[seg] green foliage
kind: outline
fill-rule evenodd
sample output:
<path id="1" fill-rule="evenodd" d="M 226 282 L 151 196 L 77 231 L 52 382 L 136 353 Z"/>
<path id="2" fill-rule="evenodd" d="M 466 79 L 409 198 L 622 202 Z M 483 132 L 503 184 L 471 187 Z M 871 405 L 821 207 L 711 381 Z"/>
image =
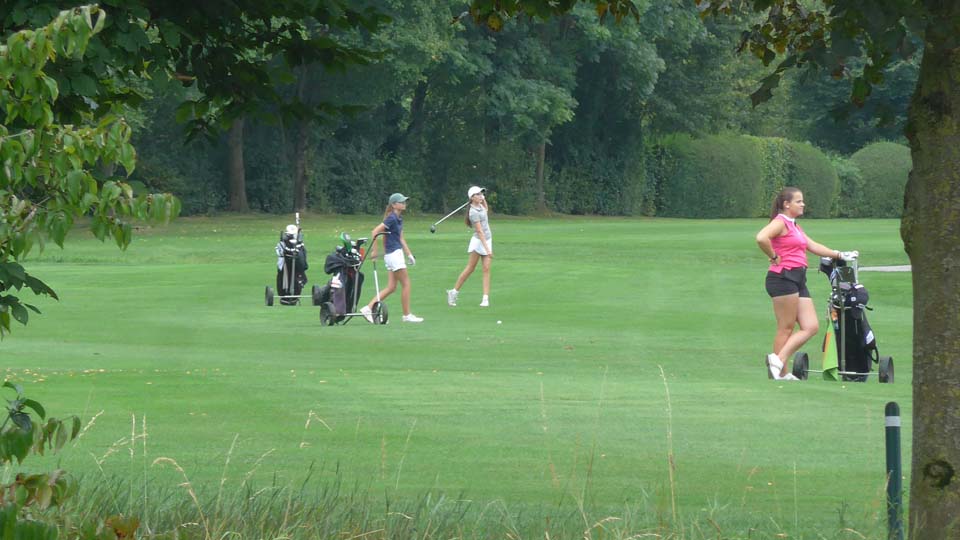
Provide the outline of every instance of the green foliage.
<path id="1" fill-rule="evenodd" d="M 554 211 L 571 214 L 624 215 L 639 214 L 643 212 L 646 187 L 646 178 L 642 164 L 643 152 L 637 152 L 637 163 L 624 164 L 622 159 L 611 158 L 604 159 L 586 154 L 576 164 L 571 162 L 551 176 L 548 198 Z"/>
<path id="2" fill-rule="evenodd" d="M 822 218 L 834 216 L 836 201 L 839 194 L 839 180 L 830 160 L 823 152 L 809 144 L 792 141 L 785 141 L 788 156 L 786 184 L 796 187 L 803 191 L 806 203 L 805 216 L 809 217 Z M 773 200 L 772 195 L 767 201 Z"/>
<path id="3" fill-rule="evenodd" d="M 77 484 L 68 478 L 63 470 L 57 470 L 50 473 L 17 474 L 12 484 L 0 484 L 0 538 L 45 539 L 58 538 L 56 526 L 28 518 L 28 514 L 34 514 L 52 507 L 59 507 L 77 491 Z M 8 465 L 15 461 L 19 464 L 30 454 L 43 455 L 45 451 L 57 452 L 68 442 L 76 438 L 80 430 L 80 418 L 74 417 L 64 420 L 46 417 L 46 411 L 39 403 L 24 396 L 22 388 L 6 380 L 0 388 L 14 389 L 15 397 L 7 400 L 6 409 L 0 429 L 0 465 Z M 40 422 L 31 419 L 30 410 L 39 418 Z"/>
<path id="4" fill-rule="evenodd" d="M 58 469 L 48 473 L 18 473 L 10 484 L 0 484 L 0 539 L 53 540 L 60 537 L 61 529 L 70 537 L 82 540 L 116 540 L 120 538 L 133 538 L 139 525 L 139 519 L 115 515 L 101 521 L 95 517 L 100 509 L 77 520 L 59 521 L 66 502 L 76 496 L 80 486 L 64 470 Z M 11 466 L 15 460 L 19 466 L 29 454 L 43 456 L 46 452 L 57 453 L 79 436 L 81 426 L 79 418 L 74 416 L 61 420 L 52 417 L 47 418 L 45 409 L 41 404 L 24 396 L 22 386 L 5 380 L 0 388 L 11 389 L 15 392 L 15 398 L 7 399 L 6 412 L 0 425 L 0 466 Z M 40 421 L 31 418 L 31 411 Z"/>
<path id="5" fill-rule="evenodd" d="M 271 124 L 253 113 L 247 117 L 244 133 L 245 178 L 248 206 L 274 214 L 291 211 L 297 163 L 305 163 L 308 207 L 317 211 L 381 213 L 383 195 L 398 190 L 410 191 L 420 211 L 446 212 L 460 204 L 467 185 L 478 184 L 504 187 L 497 211 L 525 213 L 538 209 L 534 147 L 546 140 L 544 203 L 556 212 L 612 215 L 655 214 L 662 205 L 663 181 L 647 151 L 666 135 L 686 132 L 698 137 L 718 132 L 770 134 L 791 138 L 811 132 L 812 118 L 827 114 L 823 99 L 788 100 L 804 87 L 793 83 L 764 107 L 751 110 L 741 91 L 763 76 L 764 68 L 734 54 L 730 45 L 740 36 L 738 24 L 711 20 L 704 27 L 693 5 L 636 1 L 641 20 L 601 21 L 591 6 L 581 3 L 559 18 L 522 18 L 493 33 L 464 18 L 451 25 L 451 5 L 434 0 L 409 3 L 382 2 L 375 5 L 393 19 L 373 34 L 331 27 L 331 38 L 351 48 L 386 51 L 384 58 L 340 72 L 317 63 L 296 69 L 296 83 L 274 85 L 276 93 L 286 101 L 294 96 L 325 114 L 321 123 L 307 117 Z M 131 178 L 151 189 L 174 192 L 182 198 L 185 214 L 207 213 L 227 209 L 226 155 L 222 138 L 209 145 L 182 143 L 177 109 L 186 121 L 197 115 L 179 104 L 200 100 L 200 91 L 157 77 L 145 92 L 156 97 L 143 105 L 145 122 L 134 125 L 139 166 Z M 783 139 L 761 138 L 764 186 L 748 216 L 766 215 L 770 197 L 789 178 L 787 146 Z M 857 125 L 857 137 L 883 132 L 879 126 Z M 908 94 L 900 85 L 893 93 L 901 103 Z M 352 115 L 339 114 L 350 106 L 356 109 Z"/>
<path id="6" fill-rule="evenodd" d="M 299 0 L 277 0 L 266 3 L 255 0 L 209 0 L 199 3 L 134 1 L 109 3 L 112 17 L 102 28 L 103 32 L 90 42 L 91 54 L 87 62 L 65 62 L 58 65 L 56 76 L 68 96 L 61 113 L 96 113 L 109 103 L 139 104 L 146 96 L 127 83 L 145 74 L 161 77 L 172 76 L 186 86 L 194 86 L 199 92 L 187 98 L 182 108 L 184 119 L 190 121 L 191 133 L 216 133 L 230 126 L 235 119 L 252 112 L 271 117 L 319 117 L 324 107 L 306 107 L 294 96 L 282 96 L 278 89 L 293 78 L 292 71 L 298 66 L 317 63 L 331 70 L 343 70 L 349 65 L 368 63 L 379 56 L 376 52 L 339 42 L 335 30 L 374 31 L 387 20 L 384 14 L 368 6 L 342 0 L 303 2 Z M 0 36 L 25 26 L 43 24 L 63 6 L 81 6 L 84 0 L 14 0 L 0 4 Z"/>
<path id="7" fill-rule="evenodd" d="M 197 92 L 182 87 L 178 82 L 161 79 L 155 79 L 150 82 L 149 90 L 153 98 L 142 106 L 144 121 L 135 128 L 132 143 L 138 150 L 137 167 L 130 177 L 131 183 L 140 182 L 150 191 L 175 193 L 182 202 L 182 212 L 187 215 L 207 213 L 223 209 L 226 205 L 227 197 L 224 182 L 223 152 L 220 145 L 197 142 L 189 144 L 183 139 L 182 126 L 175 121 L 175 111 L 177 106 Z"/>
<path id="8" fill-rule="evenodd" d="M 795 67 L 815 71 L 818 67 L 828 70 L 835 79 L 849 78 L 849 102 L 859 107 L 864 105 L 875 87 L 884 83 L 887 70 L 896 59 L 908 60 L 916 50 L 916 43 L 911 34 L 922 32 L 928 22 L 929 12 L 924 3 L 901 2 L 862 2 L 858 0 L 835 0 L 813 8 L 809 3 L 792 0 L 754 0 L 747 2 L 759 16 L 742 35 L 738 51 L 748 51 L 768 67 L 780 58 L 774 70 L 764 78 L 751 96 L 754 105 L 769 100 L 785 73 Z M 734 13 L 739 7 L 730 2 L 716 2 L 709 0 L 694 0 L 703 17 Z M 939 31 L 953 30 L 945 27 Z"/>
<path id="9" fill-rule="evenodd" d="M 747 138 L 730 135 L 718 135 L 696 140 L 686 135 L 667 138 L 663 143 L 668 159 L 664 160 L 666 171 L 662 174 L 665 181 L 662 186 L 662 210 L 658 213 L 664 216 L 687 217 L 741 217 L 751 215 L 758 206 L 758 198 L 763 192 L 763 168 L 761 158 L 755 144 Z"/>
<path id="10" fill-rule="evenodd" d="M 43 70 L 58 57 L 80 58 L 93 36 L 103 28 L 106 15 L 98 7 L 83 7 L 61 12 L 51 23 L 36 30 L 22 30 L 9 36 L 0 47 L 0 108 L 5 114 L 0 130 L 0 226 L 0 338 L 10 330 L 10 316 L 24 324 L 28 321 L 27 310 L 39 311 L 10 293 L 26 286 L 37 294 L 56 297 L 48 286 L 15 263 L 24 258 L 37 245 L 41 250 L 48 239 L 61 247 L 76 219 L 88 215 L 91 230 L 98 239 L 112 238 L 124 249 L 131 241 L 132 229 L 129 219 L 169 220 L 179 212 L 179 201 L 168 195 L 134 194 L 130 185 L 117 179 L 98 180 L 92 172 L 95 167 L 121 165 L 128 173 L 134 171 L 136 154 L 130 142 L 132 130 L 121 115 L 105 114 L 96 119 L 90 114 L 80 114 L 80 124 L 59 124 L 54 111 L 60 92 L 59 84 Z"/>
<path id="11" fill-rule="evenodd" d="M 809 141 L 821 148 L 848 155 L 876 140 L 896 141 L 902 139 L 906 124 L 907 109 L 917 81 L 919 69 L 919 57 L 914 57 L 907 60 L 894 61 L 883 71 L 884 84 L 873 89 L 871 99 L 859 107 L 845 102 L 850 94 L 852 83 L 849 79 L 834 79 L 822 71 L 812 71 L 798 78 L 799 82 L 790 85 L 787 95 L 792 106 L 796 126 L 793 138 Z"/>
<path id="12" fill-rule="evenodd" d="M 890 142 L 879 142 L 869 145 L 853 154 L 850 159 L 862 173 L 862 192 L 852 194 L 852 198 L 861 201 L 856 213 L 862 217 L 900 217 L 903 211 L 905 186 L 913 166 L 910 147 Z"/>
<path id="13" fill-rule="evenodd" d="M 787 185 L 796 186 L 805 192 L 809 204 L 808 215 L 812 217 L 827 217 L 833 215 L 839 187 L 837 175 L 829 159 L 819 150 L 808 144 L 783 139 L 728 135 L 720 135 L 697 139 L 684 135 L 668 137 L 647 151 L 647 193 L 653 191 L 657 215 L 685 217 L 764 217 L 769 215 L 770 203 L 777 192 Z"/>

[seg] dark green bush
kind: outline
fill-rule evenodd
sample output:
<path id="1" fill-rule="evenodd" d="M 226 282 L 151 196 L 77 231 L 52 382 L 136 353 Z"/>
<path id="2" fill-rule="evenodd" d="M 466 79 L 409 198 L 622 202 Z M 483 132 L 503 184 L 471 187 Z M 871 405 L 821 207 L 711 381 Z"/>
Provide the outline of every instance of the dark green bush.
<path id="1" fill-rule="evenodd" d="M 749 216 L 756 213 L 763 191 L 763 167 L 760 154 L 755 143 L 747 138 L 733 135 L 717 135 L 695 140 L 686 136 L 678 136 L 665 139 L 663 144 L 667 155 L 663 158 L 662 209 L 659 213 L 665 216 L 697 218 L 720 218 Z"/>
<path id="2" fill-rule="evenodd" d="M 852 155 L 851 159 L 861 171 L 863 180 L 862 205 L 857 210 L 861 217 L 900 217 L 902 213 L 905 186 L 912 167 L 912 158 L 908 146 L 888 142 L 879 142 L 868 145 Z"/>
<path id="3" fill-rule="evenodd" d="M 642 213 L 646 179 L 643 168 L 643 154 L 638 152 L 635 158 L 629 159 L 621 158 L 617 159 L 599 156 L 576 156 L 549 177 L 547 192 L 548 204 L 553 211 L 568 214 L 629 215 Z"/>

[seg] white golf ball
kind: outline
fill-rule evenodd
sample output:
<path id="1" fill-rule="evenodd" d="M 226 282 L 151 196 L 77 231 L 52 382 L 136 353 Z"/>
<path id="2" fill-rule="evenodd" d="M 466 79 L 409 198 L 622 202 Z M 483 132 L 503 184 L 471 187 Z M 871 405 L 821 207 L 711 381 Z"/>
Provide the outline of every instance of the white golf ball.
<path id="1" fill-rule="evenodd" d="M 502 324 L 502 322 L 503 321 L 499 320 L 497 322 L 498 326 L 500 324 Z"/>

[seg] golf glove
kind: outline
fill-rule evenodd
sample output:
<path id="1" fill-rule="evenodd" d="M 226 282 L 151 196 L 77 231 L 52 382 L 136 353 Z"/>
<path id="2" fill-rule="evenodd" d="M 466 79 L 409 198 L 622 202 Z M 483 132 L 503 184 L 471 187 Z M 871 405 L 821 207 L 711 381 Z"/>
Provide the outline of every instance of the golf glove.
<path id="1" fill-rule="evenodd" d="M 415 266 L 416 262 L 416 260 L 412 253 L 407 256 L 408 264 L 411 266 Z"/>
<path id="2" fill-rule="evenodd" d="M 855 251 L 846 251 L 840 252 L 840 258 L 845 261 L 852 261 L 856 259 L 859 255 L 859 251 L 853 250 Z"/>

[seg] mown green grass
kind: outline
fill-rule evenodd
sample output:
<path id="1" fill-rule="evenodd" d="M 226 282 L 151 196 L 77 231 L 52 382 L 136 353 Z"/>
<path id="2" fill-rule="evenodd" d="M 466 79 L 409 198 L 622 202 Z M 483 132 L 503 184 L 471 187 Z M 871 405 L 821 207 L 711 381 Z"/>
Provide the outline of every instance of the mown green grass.
<path id="1" fill-rule="evenodd" d="M 379 500 L 415 505 L 428 492 L 471 501 L 480 509 L 494 500 L 535 531 L 550 512 L 577 515 L 582 504 L 594 520 L 642 511 L 649 522 L 673 519 L 674 500 L 679 523 L 710 517 L 728 534 L 762 530 L 812 537 L 849 528 L 881 538 L 884 519 L 883 405 L 898 400 L 904 415 L 904 462 L 909 463 L 912 298 L 909 273 L 862 273 L 876 310 L 869 315 L 883 353 L 896 358 L 896 384 L 778 383 L 767 380 L 762 362 L 773 336 L 773 313 L 762 285 L 766 262 L 752 240 L 763 221 L 569 218 L 543 219 L 493 218 L 496 255 L 490 308 L 480 308 L 480 272 L 468 281 L 457 308 L 446 307 L 445 294 L 466 261 L 467 230 L 452 218 L 433 236 L 427 230 L 437 216 L 408 216 L 405 235 L 419 262 L 411 271 L 414 312 L 427 319 L 421 326 L 400 323 L 399 296 L 390 297 L 391 324 L 378 328 L 358 319 L 344 326 L 321 328 L 316 307 L 264 307 L 263 288 L 274 281 L 274 244 L 286 218 L 271 216 L 181 219 L 167 227 L 141 230 L 126 253 L 75 232 L 64 251 L 54 247 L 30 259 L 28 269 L 59 291 L 61 302 L 39 301 L 44 313 L 0 343 L 0 375 L 20 382 L 55 415 L 76 414 L 91 425 L 74 446 L 55 458 L 28 462 L 34 468 L 56 463 L 89 479 L 101 475 L 173 491 L 183 477 L 160 457 L 175 459 L 200 491 L 237 490 L 242 483 L 295 485 L 308 476 L 319 486 L 339 482 Z M 832 248 L 861 250 L 863 265 L 907 264 L 895 220 L 825 220 L 804 222 L 807 234 Z M 365 237 L 378 218 L 316 215 L 304 217 L 313 283 L 326 282 L 321 265 L 341 229 Z M 820 314 L 829 289 L 825 276 L 811 271 L 808 281 Z M 805 349 L 819 368 L 822 332 Z M 373 293 L 372 268 L 368 263 L 365 297 Z"/>

